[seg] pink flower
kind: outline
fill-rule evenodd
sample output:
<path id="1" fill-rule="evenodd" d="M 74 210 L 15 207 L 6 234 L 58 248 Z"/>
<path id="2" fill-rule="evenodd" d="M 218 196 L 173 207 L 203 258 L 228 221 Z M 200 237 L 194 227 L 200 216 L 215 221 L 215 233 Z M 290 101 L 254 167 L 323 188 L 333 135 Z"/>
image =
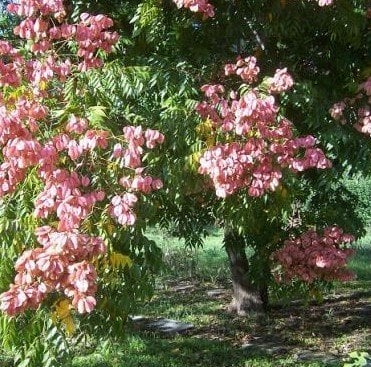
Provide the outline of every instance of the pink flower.
<path id="1" fill-rule="evenodd" d="M 274 77 L 269 79 L 269 91 L 272 93 L 281 93 L 285 91 L 286 91 L 292 87 L 294 83 L 292 78 L 290 74 L 289 75 L 286 68 L 283 69 L 277 69 L 275 74 Z"/>
<path id="2" fill-rule="evenodd" d="M 215 16 L 214 9 L 214 7 L 210 4 L 209 4 L 207 0 L 173 0 L 177 6 L 178 8 L 185 7 L 183 8 L 188 8 L 193 12 L 199 13 L 203 14 L 204 19 Z"/>
<path id="3" fill-rule="evenodd" d="M 242 80 L 250 84 L 257 81 L 258 75 L 260 71 L 260 68 L 256 65 L 257 61 L 255 57 L 251 56 L 244 59 L 240 58 L 242 57 L 237 58 L 236 67 L 235 66 L 236 69 L 235 73 L 240 76 Z M 232 67 L 228 67 L 228 72 L 230 72 Z"/>
<path id="4" fill-rule="evenodd" d="M 66 127 L 66 131 L 70 132 L 74 132 L 78 134 L 82 134 L 87 128 L 88 127 L 88 123 L 87 120 L 81 118 L 77 118 L 75 115 L 71 115 L 69 119 Z"/>
<path id="5" fill-rule="evenodd" d="M 281 266 L 280 274 L 278 278 L 290 281 L 293 279 L 298 279 L 309 283 L 318 279 L 328 281 L 337 280 L 344 281 L 352 278 L 352 274 L 346 267 L 347 261 L 353 252 L 351 249 L 346 249 L 339 247 L 349 239 L 354 239 L 351 235 L 343 234 L 343 231 L 337 226 L 325 228 L 322 235 L 314 231 L 309 231 L 296 238 L 285 241 L 283 247 L 275 252 L 272 256 L 273 260 Z"/>
<path id="6" fill-rule="evenodd" d="M 144 134 L 144 136 L 146 140 L 146 144 L 147 148 L 152 149 L 158 144 L 162 144 L 164 141 L 164 135 L 162 134 L 157 130 L 147 129 Z"/>
<path id="7" fill-rule="evenodd" d="M 72 160 L 76 160 L 82 155 L 83 151 L 83 150 L 79 144 L 74 140 L 70 140 L 68 144 L 68 154 Z"/>
<path id="8" fill-rule="evenodd" d="M 121 144 L 117 143 L 118 144 L 115 144 L 113 149 L 112 156 L 114 158 L 119 158 L 121 157 L 123 153 L 123 149 Z"/>
<path id="9" fill-rule="evenodd" d="M 78 312 L 82 314 L 85 313 L 89 313 L 94 309 L 96 305 L 96 301 L 94 297 L 90 296 L 85 296 L 87 297 L 81 296 L 76 296 L 74 299 L 74 305 L 77 309 Z"/>
<path id="10" fill-rule="evenodd" d="M 329 111 L 331 116 L 334 120 L 339 120 L 342 116 L 343 118 L 343 112 L 346 106 L 344 102 L 338 102 L 340 103 L 335 103 L 330 109 Z"/>

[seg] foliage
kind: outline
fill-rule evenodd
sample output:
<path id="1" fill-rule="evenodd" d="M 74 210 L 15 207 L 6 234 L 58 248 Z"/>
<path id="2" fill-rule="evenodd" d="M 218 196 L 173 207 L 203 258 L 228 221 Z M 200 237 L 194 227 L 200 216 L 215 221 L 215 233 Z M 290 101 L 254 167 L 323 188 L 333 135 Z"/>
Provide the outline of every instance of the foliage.
<path id="1" fill-rule="evenodd" d="M 6 313 L 1 316 L 1 348 L 11 351 L 18 366 L 57 366 L 71 363 L 70 344 L 91 333 L 112 333 L 118 336 L 127 316 L 133 309 L 135 301 L 151 294 L 153 272 L 161 260 L 158 247 L 144 236 L 143 232 L 157 203 L 145 196 L 161 188 L 163 182 L 148 174 L 154 165 L 155 154 L 150 151 L 163 141 L 164 136 L 155 130 L 129 126 L 117 125 L 104 123 L 108 117 L 103 106 L 94 104 L 84 92 L 86 76 L 93 69 L 101 66 L 104 52 L 109 53 L 117 40 L 117 34 L 105 30 L 113 24 L 108 17 L 83 15 L 77 24 L 68 24 L 64 18 L 65 14 L 60 2 L 9 4 L 10 11 L 25 18 L 14 31 L 21 38 L 20 49 L 14 48 L 9 42 L 1 41 L 1 86 L 1 140 L 2 148 L 1 183 L 1 254 L 0 269 L 1 309 Z M 82 319 L 79 314 L 90 313 L 97 303 L 97 313 Z M 140 215 L 137 221 L 134 206 Z M 14 273 L 12 264 L 17 258 Z M 48 16 L 54 23 L 45 21 Z M 27 312 L 31 308 L 38 312 Z"/>
<path id="2" fill-rule="evenodd" d="M 371 219 L 371 214 L 370 203 L 369 199 L 371 196 L 371 186 L 370 177 L 366 176 L 367 177 L 357 176 L 353 178 L 348 178 L 344 180 L 345 185 L 348 189 L 352 193 L 357 196 L 358 202 L 356 209 L 356 211 L 362 220 L 362 221 L 366 223 L 370 223 Z"/>

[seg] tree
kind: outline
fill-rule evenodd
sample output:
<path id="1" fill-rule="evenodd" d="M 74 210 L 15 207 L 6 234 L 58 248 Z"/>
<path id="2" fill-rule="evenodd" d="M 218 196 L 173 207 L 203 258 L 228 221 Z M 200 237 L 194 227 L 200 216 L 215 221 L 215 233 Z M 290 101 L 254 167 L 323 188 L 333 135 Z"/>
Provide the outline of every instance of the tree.
<path id="1" fill-rule="evenodd" d="M 104 55 L 111 53 L 118 38 L 117 33 L 108 30 L 112 25 L 112 20 L 106 16 L 83 14 L 75 24 L 68 24 L 62 2 L 14 2 L 7 7 L 10 11 L 24 18 L 13 31 L 21 38 L 19 50 L 6 41 L 1 41 L 1 126 L 2 162 L 0 173 L 2 255 L 1 264 L 1 309 L 5 314 L 1 321 L 2 346 L 12 349 L 21 365 L 50 365 L 67 356 L 68 346 L 63 335 L 75 333 L 75 319 L 71 313 L 91 313 L 99 300 L 101 310 L 85 324 L 85 331 L 104 327 L 103 320 L 110 320 L 109 329 L 118 329 L 133 307 L 131 300 L 149 293 L 151 272 L 159 260 L 159 252 L 155 244 L 144 237 L 143 232 L 155 202 L 148 197 L 162 187 L 162 181 L 149 173 L 155 156 L 151 151 L 163 142 L 164 137 L 159 131 L 138 126 L 109 126 L 102 123 L 106 115 L 103 107 L 92 104 L 88 95 L 84 95 L 86 74 L 103 64 Z M 22 339 L 17 338 L 17 330 L 23 324 Z M 9 265 L 17 258 L 14 272 Z M 97 294 L 97 277 L 102 284 Z M 26 313 L 30 309 L 38 309 L 38 313 Z M 23 344 L 29 348 L 18 349 Z M 135 218 L 141 210 L 140 219 Z"/>
<path id="2" fill-rule="evenodd" d="M 289 229 L 297 235 L 311 224 L 320 227 L 336 224 L 355 234 L 361 233 L 362 227 L 352 212 L 353 199 L 337 180 L 344 170 L 356 171 L 369 170 L 369 140 L 350 127 L 335 128 L 327 114 L 333 103 L 350 93 L 342 84 L 353 87 L 366 62 L 365 10 L 361 2 L 353 1 L 351 7 L 346 1 L 338 0 L 332 7 L 321 8 L 314 2 L 255 1 L 247 2 L 215 1 L 215 15 L 206 2 L 176 2 L 189 9 L 178 10 L 173 2 L 147 0 L 109 3 L 114 25 L 122 36 L 116 45 L 116 36 L 104 30 L 112 23 L 104 16 L 78 16 L 86 10 L 97 14 L 107 10 L 102 2 L 65 2 L 72 14 L 65 14 L 59 1 L 53 2 L 54 23 L 67 17 L 90 37 L 89 30 L 99 28 L 92 43 L 114 52 L 106 55 L 75 36 L 73 28 L 54 29 L 55 37 L 69 40 L 51 53 L 58 59 L 67 53 L 78 51 L 78 64 L 52 64 L 57 78 L 37 80 L 36 86 L 32 77 L 4 83 L 10 86 L 3 101 L 8 110 L 12 101 L 22 97 L 26 86 L 34 87 L 29 103 L 38 95 L 52 113 L 47 121 L 41 107 L 42 132 L 41 146 L 28 155 L 27 167 L 37 163 L 44 144 L 54 136 L 58 164 L 71 170 L 81 170 L 82 175 L 93 174 L 93 191 L 85 190 L 87 179 L 68 174 L 78 196 L 91 195 L 83 198 L 88 208 L 78 208 L 85 214 L 94 209 L 94 214 L 84 215 L 76 222 L 83 233 L 78 234 L 81 245 L 95 243 L 99 254 L 105 247 L 95 236 L 102 237 L 109 245 L 109 255 L 101 254 L 97 261 L 99 283 L 97 312 L 81 319 L 80 331 L 99 332 L 108 320 L 113 330 L 118 329 L 132 308 L 131 299 L 143 295 L 160 255 L 159 249 L 143 235 L 146 226 L 157 222 L 164 228 L 171 228 L 190 245 L 200 244 L 207 224 L 217 221 L 225 228 L 225 246 L 230 260 L 235 289 L 234 309 L 240 313 L 262 308 L 267 299 L 267 290 L 271 277 L 272 254 L 281 247 Z M 280 105 L 279 116 L 285 116 L 295 123 L 295 135 L 305 136 L 313 132 L 333 165 L 332 171 L 320 173 L 312 170 L 299 175 L 285 174 L 280 183 L 272 183 L 274 192 L 251 198 L 241 186 L 231 195 L 222 200 L 217 198 L 209 181 L 198 173 L 199 158 L 223 137 L 209 121 L 202 121 L 193 111 L 200 99 L 199 87 L 205 83 L 222 84 L 234 89 L 237 82 L 224 79 L 223 65 L 234 61 L 238 54 L 256 54 L 263 75 L 273 76 L 275 68 L 286 67 L 295 79 L 294 90 L 276 98 Z M 31 169 L 22 185 L 18 186 L 13 197 L 4 201 L 2 231 L 4 244 L 1 275 L 3 291 L 13 278 L 12 260 L 23 251 L 23 244 L 38 241 L 47 246 L 46 236 L 57 235 L 50 227 L 39 229 L 35 238 L 29 230 L 40 225 L 31 216 L 33 201 L 42 187 L 44 178 Z M 59 326 L 72 332 L 76 318 L 67 299 L 58 299 L 54 291 L 39 312 L 40 318 L 27 315 L 17 318 L 18 323 L 33 324 L 26 334 L 30 345 L 41 330 L 48 335 L 47 343 L 38 342 L 19 357 L 28 363 L 41 364 L 51 360 L 63 337 Z M 49 62 L 45 55 L 51 50 L 42 35 L 50 25 L 32 9 L 31 23 L 25 23 L 16 31 L 20 36 L 31 40 L 20 57 L 33 59 L 40 52 L 43 66 Z M 150 148 L 163 141 L 159 129 L 166 137 L 158 154 L 148 153 L 143 158 L 149 171 L 164 180 L 165 188 L 150 196 L 145 195 L 162 185 L 139 169 L 144 142 Z M 86 272 L 89 292 L 71 305 L 79 311 L 91 311 L 94 305 L 94 272 L 90 266 Z M 46 220 L 56 210 L 59 225 L 63 224 L 63 210 L 47 204 L 48 192 L 38 197 L 37 214 Z M 3 308 L 14 313 L 38 304 L 42 297 L 32 304 L 22 294 L 16 303 L 8 292 L 3 299 Z M 5 345 L 16 331 L 15 319 L 4 319 L 2 332 Z M 21 274 L 35 252 L 30 250 L 16 265 Z M 7 66 L 19 56 L 15 50 L 4 44 Z M 134 205 L 138 214 L 135 228 L 115 226 L 113 220 L 123 224 L 132 224 L 134 217 L 131 210 Z M 95 132 L 84 136 L 81 144 L 76 136 L 82 133 L 87 123 L 93 124 Z M 3 152 L 9 162 L 23 143 Z M 114 195 L 118 190 L 142 192 L 139 199 L 124 194 Z M 202 10 L 210 18 L 205 20 L 189 11 Z M 67 143 L 58 130 L 63 128 L 72 136 Z M 101 188 L 106 190 L 111 203 L 104 205 Z M 55 323 L 45 323 L 51 305 Z M 255 249 L 252 258 L 246 258 L 245 246 Z M 117 185 L 117 173 L 123 168 L 128 170 Z M 241 98 L 251 91 L 247 85 L 239 89 Z M 269 94 L 263 78 L 259 93 Z M 313 148 L 314 140 L 309 138 L 302 147 Z M 28 11 L 14 5 L 13 9 L 21 15 Z M 9 179 L 2 187 L 5 194 L 9 192 Z M 101 57 L 105 62 L 100 70 L 91 67 L 101 65 Z M 329 22 L 333 18 L 342 20 L 342 24 Z M 69 73 L 69 67 L 83 72 Z M 123 125 L 128 125 L 122 136 L 120 131 Z M 14 220 L 23 212 L 23 221 Z M 106 152 L 107 136 L 111 150 Z M 328 166 L 327 160 L 321 156 L 323 165 Z M 337 81 L 339 88 L 333 88 L 333 80 Z M 117 145 L 121 139 L 128 147 Z M 338 214 L 339 204 L 345 209 Z M 283 252 L 283 265 L 288 264 Z"/>
<path id="3" fill-rule="evenodd" d="M 237 240 L 226 246 L 231 260 L 236 266 L 232 272 L 250 280 L 253 293 L 260 293 L 265 297 L 270 272 L 268 268 L 270 254 L 283 243 L 288 223 L 298 215 L 298 209 L 291 209 L 299 203 L 303 231 L 310 224 L 325 227 L 336 223 L 356 235 L 362 233 L 361 224 L 351 209 L 356 200 L 342 185 L 339 179 L 344 172 L 369 171 L 369 140 L 350 128 L 340 128 L 331 121 L 328 110 L 340 95 L 347 95 L 363 80 L 361 74 L 367 71 L 367 39 L 365 9 L 363 3 L 339 1 L 330 7 L 320 9 L 315 2 L 301 1 L 288 3 L 283 1 L 245 2 L 215 1 L 215 17 L 202 21 L 200 17 L 185 11 L 177 12 L 170 2 L 159 3 L 145 1 L 120 13 L 119 24 L 125 24 L 128 33 L 133 32 L 134 43 L 126 47 L 126 63 L 147 64 L 150 82 L 140 91 L 141 105 L 151 108 L 139 108 L 134 101 L 130 112 L 126 115 L 128 119 L 136 118 L 158 127 L 173 140 L 168 140 L 162 162 L 166 175 L 166 194 L 163 198 L 160 222 L 163 227 L 170 227 L 190 245 L 199 245 L 205 224 L 216 221 L 223 225 L 230 220 L 234 234 L 226 236 L 227 243 L 231 237 Z M 272 75 L 277 67 L 287 67 L 295 81 L 294 90 L 280 98 L 280 111 L 293 121 L 298 136 L 312 134 L 318 139 L 333 164 L 333 170 L 319 173 L 312 171 L 300 175 L 300 182 L 290 175 L 276 193 L 259 200 L 247 199 L 244 191 L 224 200 L 216 200 L 211 190 L 205 190 L 206 181 L 197 174 L 198 159 L 213 141 L 210 128 L 193 117 L 191 110 L 200 99 L 196 89 L 206 83 L 224 83 L 223 65 L 234 60 L 240 53 L 256 55 L 261 69 L 265 75 Z M 254 249 L 255 255 L 248 260 L 245 253 L 246 244 Z M 264 302 L 256 295 L 259 308 Z M 344 32 L 343 23 L 352 31 Z M 338 87 L 332 88 L 335 79 Z M 331 22 L 334 18 L 343 22 Z M 339 214 L 338 207 L 344 208 Z M 293 228 L 294 233 L 300 228 Z"/>

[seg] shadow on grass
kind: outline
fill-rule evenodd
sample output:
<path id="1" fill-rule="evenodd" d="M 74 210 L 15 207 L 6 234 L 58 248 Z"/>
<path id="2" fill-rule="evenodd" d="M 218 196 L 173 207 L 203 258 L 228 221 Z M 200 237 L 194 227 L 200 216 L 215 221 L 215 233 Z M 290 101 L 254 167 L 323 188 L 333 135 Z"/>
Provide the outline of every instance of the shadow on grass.
<path id="1" fill-rule="evenodd" d="M 169 290 L 163 291 L 142 309 L 142 314 L 154 318 L 161 316 L 194 323 L 195 328 L 186 334 L 179 336 L 166 336 L 127 325 L 127 342 L 120 344 L 115 344 L 109 348 L 98 347 L 92 355 L 76 357 L 72 367 L 234 367 L 308 366 L 312 367 L 341 366 L 340 360 L 350 350 L 360 349 L 367 350 L 365 335 L 370 317 L 369 292 L 343 294 L 342 292 L 320 305 L 297 304 L 273 310 L 262 316 L 239 317 L 229 314 L 223 309 L 230 297 L 230 292 L 217 299 L 205 297 L 205 287 L 197 286 L 192 291 L 176 292 Z M 315 360 L 298 362 L 294 356 L 298 353 L 309 349 L 324 356 L 336 352 L 339 363 L 335 364 Z"/>
<path id="2" fill-rule="evenodd" d="M 128 341 L 124 347 L 118 347 L 113 354 L 96 353 L 89 356 L 76 358 L 73 363 L 73 367 L 186 367 L 243 367 L 250 366 L 254 367 L 275 366 L 298 366 L 298 362 L 289 357 L 281 356 L 277 357 L 273 357 L 261 350 L 249 350 L 238 347 L 234 347 L 225 342 L 216 340 L 207 340 L 194 337 L 180 336 L 174 339 L 162 339 L 154 336 L 146 335 L 128 337 Z M 310 363 L 302 362 L 299 366 L 309 366 L 314 367 L 327 366 L 327 364 L 314 362 Z"/>

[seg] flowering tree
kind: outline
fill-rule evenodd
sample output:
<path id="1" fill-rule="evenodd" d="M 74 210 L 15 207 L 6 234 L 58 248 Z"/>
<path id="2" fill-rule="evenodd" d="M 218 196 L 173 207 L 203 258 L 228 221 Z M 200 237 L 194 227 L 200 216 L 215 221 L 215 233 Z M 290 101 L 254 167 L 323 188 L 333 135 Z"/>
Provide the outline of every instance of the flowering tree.
<path id="1" fill-rule="evenodd" d="M 185 201 L 191 202 L 200 208 L 191 219 L 200 222 L 214 217 L 225 229 L 224 245 L 229 256 L 235 293 L 231 309 L 240 313 L 261 308 L 267 301 L 267 289 L 270 277 L 271 256 L 283 243 L 290 233 L 295 237 L 308 230 L 308 226 L 315 226 L 319 229 L 339 225 L 354 233 L 361 233 L 359 224 L 350 204 L 354 200 L 338 179 L 345 170 L 369 171 L 369 142 L 348 130 L 335 130 L 327 109 L 336 98 L 332 80 L 352 79 L 352 84 L 359 79 L 359 69 L 363 70 L 365 43 L 361 30 L 366 21 L 366 9 L 355 3 L 359 16 L 355 17 L 338 2 L 284 2 L 249 2 L 245 5 L 235 3 L 227 5 L 222 1 L 213 1 L 215 16 L 187 28 L 193 48 L 202 54 L 202 48 L 197 48 L 199 42 L 213 50 L 213 65 L 203 73 L 206 84 L 201 88 L 208 99 L 196 106 L 203 120 L 194 129 L 202 143 L 193 145 L 186 163 L 193 173 L 184 179 L 189 185 L 182 191 L 188 193 L 184 201 L 170 195 L 178 206 L 167 204 L 170 209 L 169 222 L 176 216 L 180 235 L 187 237 L 184 228 L 189 217 L 181 210 L 191 211 Z M 328 22 L 330 17 L 343 20 L 351 28 L 354 38 L 343 34 L 337 24 L 332 28 Z M 338 253 L 344 259 L 348 257 L 339 243 L 332 247 L 332 254 Z M 353 49 L 354 68 L 345 62 L 349 47 Z M 252 247 L 254 255 L 248 259 L 245 252 L 246 245 Z M 244 54 L 234 64 L 230 64 L 237 54 Z M 260 69 L 271 77 L 259 78 Z M 235 74 L 243 81 L 237 82 L 229 77 Z M 322 54 L 323 47 L 332 51 L 326 56 Z M 194 52 L 194 65 L 201 58 Z M 204 180 L 195 175 L 195 171 L 205 176 Z M 321 257 L 314 246 L 310 251 Z M 322 280 L 319 267 L 318 276 L 312 279 Z M 326 168 L 323 173 L 312 168 Z M 337 265 L 330 269 L 336 274 Z M 226 64 L 225 73 L 219 71 Z M 318 145 L 326 150 L 326 157 Z M 215 39 L 215 34 L 226 36 Z M 247 57 L 250 53 L 260 57 Z M 340 41 L 331 42 L 331 37 Z M 317 6 L 334 5 L 323 8 Z"/>
<path id="2" fill-rule="evenodd" d="M 342 6 L 343 0 L 329 1 L 169 1 L 160 2 L 149 0 L 128 3 L 124 10 L 120 1 L 113 0 L 107 10 L 103 1 L 76 2 L 48 1 L 31 0 L 12 3 L 9 9 L 23 19 L 14 32 L 22 39 L 18 46 L 1 42 L 1 124 L 2 163 L 0 176 L 2 201 L 1 236 L 3 243 L 1 269 L 1 309 L 12 316 L 31 308 L 38 308 L 39 320 L 32 311 L 14 318 L 2 317 L 3 345 L 10 344 L 18 322 L 31 319 L 27 342 L 39 351 L 35 354 L 31 349 L 18 357 L 37 366 L 52 360 L 54 351 L 60 350 L 62 332 L 74 333 L 79 321 L 78 331 L 121 330 L 121 324 L 132 309 L 132 299 L 146 294 L 151 271 L 159 260 L 159 249 L 142 235 L 147 223 L 156 223 L 165 228 L 171 228 L 190 245 L 199 244 L 206 224 L 218 222 L 225 230 L 224 242 L 230 261 L 235 293 L 231 309 L 240 313 L 262 308 L 266 300 L 272 265 L 277 279 L 310 281 L 349 278 L 343 267 L 351 252 L 344 247 L 352 237 L 343 234 L 337 225 L 356 234 L 362 231 L 352 212 L 352 199 L 337 180 L 344 170 L 368 170 L 368 142 L 353 129 L 336 129 L 327 112 L 332 104 L 350 93 L 342 88 L 333 88 L 333 80 L 356 81 L 364 63 L 365 8 L 354 1 L 357 12 Z M 352 64 L 336 55 L 347 55 L 352 49 Z M 249 259 L 244 252 L 247 245 L 255 251 Z M 207 98 L 200 103 L 199 86 Z M 36 335 L 49 334 L 45 343 Z M 109 30 L 114 24 L 121 37 Z M 99 14 L 109 12 L 114 20 Z M 343 19 L 334 25 L 328 19 Z M 312 225 L 317 231 L 306 232 Z"/>
<path id="3" fill-rule="evenodd" d="M 296 173 L 312 168 L 327 169 L 331 167 L 331 163 L 320 148 L 316 147 L 316 139 L 312 136 L 295 137 L 292 123 L 279 112 L 275 97 L 291 88 L 295 82 L 285 69 L 277 69 L 273 78 L 265 78 L 259 85 L 254 87 L 257 81 L 260 70 L 255 57 L 239 58 L 235 64 L 226 64 L 225 75 L 237 74 L 246 84 L 239 86 L 240 94 L 232 90 L 225 95 L 225 88 L 221 85 L 206 85 L 201 88 L 208 99 L 197 105 L 196 109 L 209 126 L 210 134 L 214 135 L 214 141 L 203 153 L 200 159 L 199 173 L 209 176 L 217 197 L 224 198 L 236 194 L 259 198 L 267 193 L 276 191 L 285 181 L 286 170 Z M 324 238 L 320 240 L 315 231 L 302 235 L 302 242 L 306 247 L 302 252 L 296 242 L 287 239 L 284 247 L 273 254 L 274 259 L 281 264 L 285 279 L 291 280 L 296 277 L 309 283 L 316 279 L 335 280 L 351 279 L 351 274 L 344 269 L 347 259 L 352 252 L 348 250 L 343 250 L 338 246 L 355 239 L 348 235 L 341 236 L 337 227 L 325 229 Z M 246 279 L 248 268 L 248 261 L 244 252 L 242 235 L 246 230 L 236 228 L 235 223 L 225 216 L 223 222 L 225 230 L 225 245 L 232 267 L 232 277 L 234 289 L 234 298 L 230 309 L 244 315 L 246 310 L 259 309 L 267 303 L 267 287 L 266 278 L 260 285 Z M 269 277 L 269 262 L 267 258 L 271 250 L 266 249 L 265 253 L 257 251 L 266 262 L 265 277 Z M 236 249 L 235 242 L 240 242 L 240 249 Z M 293 244 L 297 245 L 297 256 L 293 248 Z M 313 235 L 313 241 L 306 240 Z M 267 244 L 258 243 L 261 248 Z M 328 244 L 326 249 L 322 248 L 323 244 Z M 280 229 L 275 229 L 276 236 Z"/>
<path id="4" fill-rule="evenodd" d="M 17 246 L 13 249 L 18 258 L 15 264 L 16 274 L 9 290 L 4 289 L 4 282 L 11 282 L 9 272 L 1 274 L 3 292 L 0 296 L 0 309 L 11 317 L 30 309 L 39 309 L 44 303 L 55 312 L 54 327 L 62 323 L 69 334 L 74 331 L 73 313 L 89 313 L 96 307 L 97 299 L 106 300 L 115 283 L 129 281 L 137 292 L 141 290 L 140 282 L 146 279 L 146 252 L 154 252 L 153 245 L 144 239 L 142 233 L 151 200 L 145 197 L 162 188 L 162 180 L 150 175 L 151 151 L 164 142 L 164 136 L 157 130 L 121 124 L 110 130 L 104 122 L 105 113 L 100 107 L 89 104 L 84 97 L 84 84 L 80 78 L 103 65 L 103 57 L 112 51 L 118 39 L 118 34 L 108 30 L 113 24 L 111 19 L 103 15 L 82 14 L 78 23 L 68 23 L 62 1 L 22 1 L 9 4 L 8 10 L 23 19 L 13 32 L 22 39 L 17 49 L 6 41 L 0 41 L 0 83 L 2 87 L 0 114 L 0 142 L 2 146 L 2 162 L 0 168 L 0 195 L 2 199 L 2 239 L 9 243 L 10 238 Z M 20 356 L 23 364 L 41 365 L 41 359 L 51 364 L 52 352 L 44 345 L 36 356 L 32 351 Z M 16 205 L 21 211 L 20 225 L 14 224 L 8 214 Z M 4 266 L 14 254 L 4 245 L 2 250 Z M 12 319 L 4 319 L 2 334 L 6 335 L 12 326 Z M 135 230 L 136 236 L 130 235 L 134 230 L 129 229 L 137 222 L 137 211 L 141 217 Z M 123 318 L 130 311 L 130 304 L 120 310 Z M 97 295 L 98 273 L 102 286 Z M 80 100 L 70 97 L 71 93 L 79 96 Z M 135 281 L 135 271 L 141 280 Z M 128 237 L 126 243 L 121 243 L 124 237 Z M 108 314 L 113 313 L 106 307 Z"/>

